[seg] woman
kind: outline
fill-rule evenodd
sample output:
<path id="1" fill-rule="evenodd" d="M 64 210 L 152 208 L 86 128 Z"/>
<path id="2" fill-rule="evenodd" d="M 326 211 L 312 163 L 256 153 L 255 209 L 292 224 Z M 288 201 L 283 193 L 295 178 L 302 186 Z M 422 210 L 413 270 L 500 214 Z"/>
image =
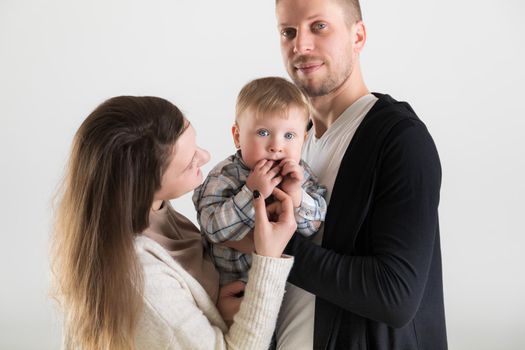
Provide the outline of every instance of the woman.
<path id="1" fill-rule="evenodd" d="M 121 96 L 106 101 L 91 113 L 76 133 L 57 212 L 53 244 L 52 261 L 57 297 L 63 307 L 65 316 L 65 347 L 84 349 L 199 349 L 222 348 L 263 349 L 268 347 L 284 291 L 285 282 L 293 261 L 291 257 L 281 257 L 282 251 L 296 228 L 291 199 L 278 189 L 273 192 L 281 205 L 267 211 L 262 198 L 254 190 L 256 218 L 254 234 L 256 253 L 246 289 L 242 283 L 233 283 L 218 291 L 218 277 L 198 231 L 189 220 L 173 210 L 168 201 L 195 189 L 203 181 L 200 167 L 208 161 L 209 155 L 195 144 L 195 131 L 176 106 L 161 98 Z M 269 222 L 268 217 L 279 216 L 278 222 Z M 236 295 L 244 290 L 243 303 Z M 229 329 L 225 322 L 233 323 Z"/>

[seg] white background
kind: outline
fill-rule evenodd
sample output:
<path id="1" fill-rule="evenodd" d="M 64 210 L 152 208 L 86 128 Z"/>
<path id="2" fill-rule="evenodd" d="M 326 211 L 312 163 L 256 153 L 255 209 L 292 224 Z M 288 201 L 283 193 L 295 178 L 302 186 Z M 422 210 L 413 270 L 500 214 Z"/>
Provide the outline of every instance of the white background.
<path id="1" fill-rule="evenodd" d="M 52 216 L 51 198 L 60 179 L 74 132 L 91 110 L 108 97 L 124 94 L 163 96 L 178 105 L 195 126 L 201 146 L 211 151 L 212 159 L 205 171 L 234 151 L 230 135 L 236 93 L 249 79 L 271 75 L 287 76 L 281 63 L 273 0 L 225 1 L 145 1 L 1 0 L 0 5 L 0 216 L 2 222 L 0 252 L 0 349 L 58 349 L 60 342 L 60 322 L 56 307 L 49 299 L 48 243 Z M 362 6 L 369 39 L 361 58 L 366 82 L 372 91 L 386 92 L 398 99 L 409 101 L 431 132 L 437 144 L 443 167 L 442 198 L 440 208 L 445 301 L 450 349 L 525 349 L 524 227 L 525 205 L 525 121 L 521 101 L 525 72 L 523 2 L 518 0 L 424 0 L 400 1 L 363 1 Z M 194 220 L 194 212 L 188 196 L 173 204 Z"/>

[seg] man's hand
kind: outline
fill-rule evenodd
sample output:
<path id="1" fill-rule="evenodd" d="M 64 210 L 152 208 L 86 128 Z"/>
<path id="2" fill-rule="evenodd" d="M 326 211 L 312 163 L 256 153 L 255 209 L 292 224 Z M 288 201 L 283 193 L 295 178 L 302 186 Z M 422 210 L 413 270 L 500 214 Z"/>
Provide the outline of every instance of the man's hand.
<path id="1" fill-rule="evenodd" d="M 248 177 L 246 183 L 247 187 L 252 191 L 256 189 L 260 192 L 264 199 L 268 198 L 271 194 L 273 190 L 282 180 L 282 176 L 279 174 L 281 169 L 280 166 L 276 166 L 275 162 L 264 159 L 257 163 Z"/>
<path id="2" fill-rule="evenodd" d="M 300 206 L 302 199 L 302 185 L 304 178 L 304 171 L 303 167 L 299 165 L 296 161 L 287 158 L 282 160 L 280 164 L 281 170 L 281 174 L 283 178 L 280 187 L 283 191 L 287 193 L 291 197 L 293 202 L 293 206 L 296 208 Z"/>

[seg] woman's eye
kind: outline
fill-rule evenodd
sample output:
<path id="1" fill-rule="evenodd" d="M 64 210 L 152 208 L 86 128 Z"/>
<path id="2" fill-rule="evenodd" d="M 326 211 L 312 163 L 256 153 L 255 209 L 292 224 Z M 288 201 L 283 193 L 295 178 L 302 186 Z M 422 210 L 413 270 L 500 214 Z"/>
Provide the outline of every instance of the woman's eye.
<path id="1" fill-rule="evenodd" d="M 197 160 L 196 154 L 195 153 L 189 164 L 187 167 L 188 170 L 192 170 L 196 164 Z"/>
<path id="2" fill-rule="evenodd" d="M 288 133 L 285 133 L 284 137 L 289 140 L 293 139 L 295 136 L 296 135 L 290 132 L 286 132 Z"/>
<path id="3" fill-rule="evenodd" d="M 257 131 L 257 134 L 260 136 L 264 136 L 262 137 L 269 136 L 269 134 L 270 134 L 268 130 L 264 129 L 261 129 Z"/>

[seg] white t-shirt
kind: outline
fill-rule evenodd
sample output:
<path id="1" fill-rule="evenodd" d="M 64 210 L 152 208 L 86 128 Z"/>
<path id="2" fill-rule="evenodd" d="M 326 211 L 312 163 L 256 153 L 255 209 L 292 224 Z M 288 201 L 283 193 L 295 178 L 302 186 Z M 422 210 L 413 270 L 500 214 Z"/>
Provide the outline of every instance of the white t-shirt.
<path id="1" fill-rule="evenodd" d="M 355 102 L 343 112 L 340 116 L 318 140 L 315 136 L 313 127 L 309 132 L 303 148 L 302 159 L 309 165 L 321 184 L 327 188 L 326 202 L 329 204 L 334 183 L 343 157 L 358 126 L 377 100 L 373 94 L 367 94 Z M 287 283 L 286 291 L 278 319 L 276 331 L 277 335 L 277 349 L 285 350 L 312 349 L 313 345 L 315 306 L 315 295 L 291 284 Z M 312 241 L 317 244 L 321 244 L 324 226 L 322 226 Z"/>

